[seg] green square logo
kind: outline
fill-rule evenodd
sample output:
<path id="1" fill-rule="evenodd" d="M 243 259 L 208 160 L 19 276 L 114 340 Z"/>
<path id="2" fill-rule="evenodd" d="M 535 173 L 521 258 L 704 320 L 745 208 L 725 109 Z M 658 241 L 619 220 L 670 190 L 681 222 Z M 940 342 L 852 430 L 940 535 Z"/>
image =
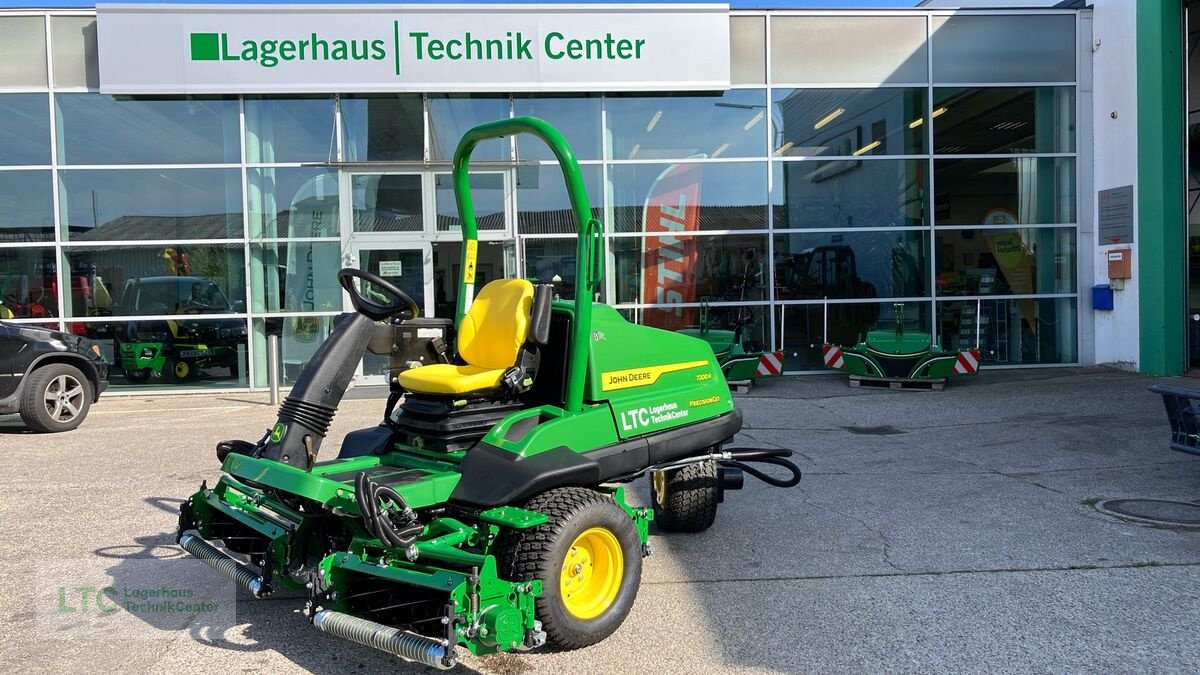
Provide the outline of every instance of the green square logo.
<path id="1" fill-rule="evenodd" d="M 215 61 L 220 60 L 220 51 L 219 34 L 215 33 L 190 33 L 191 59 L 194 61 Z"/>

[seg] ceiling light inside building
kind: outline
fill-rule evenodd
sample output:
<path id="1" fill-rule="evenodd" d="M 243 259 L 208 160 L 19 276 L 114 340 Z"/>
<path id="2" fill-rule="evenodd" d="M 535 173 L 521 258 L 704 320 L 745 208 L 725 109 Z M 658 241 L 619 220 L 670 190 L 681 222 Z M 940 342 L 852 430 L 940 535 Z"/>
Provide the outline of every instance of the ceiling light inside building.
<path id="1" fill-rule="evenodd" d="M 628 155 L 627 159 L 635 159 L 637 154 L 640 149 L 640 144 L 635 144 Z"/>
<path id="2" fill-rule="evenodd" d="M 729 148 L 729 144 L 725 143 L 720 146 L 712 153 L 711 158 L 716 158 L 720 156 L 725 151 Z"/>
<path id="3" fill-rule="evenodd" d="M 925 119 L 921 118 L 918 118 L 909 123 L 908 128 L 910 129 L 914 129 L 922 125 Z"/>
<path id="4" fill-rule="evenodd" d="M 859 156 L 873 150 L 881 145 L 881 141 L 876 140 L 860 148 L 852 153 L 855 156 Z"/>
<path id="5" fill-rule="evenodd" d="M 948 107 L 941 107 L 936 109 L 932 112 L 931 117 L 936 118 L 948 111 Z"/>
<path id="6" fill-rule="evenodd" d="M 661 118 L 663 113 L 661 110 L 655 112 L 651 119 L 646 127 L 646 132 L 651 132 L 655 127 Z"/>
<path id="7" fill-rule="evenodd" d="M 845 112 L 844 108 L 839 107 L 818 121 L 814 124 L 814 129 L 820 129 L 841 115 Z"/>
<path id="8" fill-rule="evenodd" d="M 744 126 L 744 130 L 748 131 L 758 124 L 764 117 L 764 111 L 760 111 Z"/>
<path id="9" fill-rule="evenodd" d="M 785 153 L 789 150 L 794 146 L 794 142 L 788 141 L 781 146 L 775 150 L 775 155 L 781 155 Z"/>

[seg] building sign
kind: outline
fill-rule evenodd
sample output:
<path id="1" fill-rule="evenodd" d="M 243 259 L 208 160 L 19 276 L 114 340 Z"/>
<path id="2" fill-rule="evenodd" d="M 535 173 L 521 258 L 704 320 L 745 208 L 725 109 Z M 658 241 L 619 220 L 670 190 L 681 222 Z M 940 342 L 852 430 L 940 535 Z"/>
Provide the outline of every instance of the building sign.
<path id="1" fill-rule="evenodd" d="M 1134 239 L 1133 216 L 1133 185 L 1128 185 L 1115 188 L 1098 191 L 1098 209 L 1099 243 L 1103 245 L 1125 243 L 1131 243 Z"/>
<path id="2" fill-rule="evenodd" d="M 727 4 L 605 5 L 169 5 L 100 5 L 96 8 L 101 92 L 113 94 L 279 93 L 493 91 L 719 90 L 729 87 L 729 20 Z"/>

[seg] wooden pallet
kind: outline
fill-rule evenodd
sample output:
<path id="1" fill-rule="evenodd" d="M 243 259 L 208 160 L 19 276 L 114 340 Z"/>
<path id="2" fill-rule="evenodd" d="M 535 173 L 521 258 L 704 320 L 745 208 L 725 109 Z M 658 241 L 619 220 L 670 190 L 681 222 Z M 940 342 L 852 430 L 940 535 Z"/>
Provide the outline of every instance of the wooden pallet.
<path id="1" fill-rule="evenodd" d="M 728 381 L 727 383 L 732 393 L 741 395 L 748 394 L 753 387 L 754 381 L 752 380 L 739 380 L 737 381 Z"/>
<path id="2" fill-rule="evenodd" d="M 856 375 L 849 375 L 849 385 L 854 388 L 876 388 L 898 390 L 927 391 L 941 391 L 945 388 L 946 378 L 928 380 L 875 378 Z"/>

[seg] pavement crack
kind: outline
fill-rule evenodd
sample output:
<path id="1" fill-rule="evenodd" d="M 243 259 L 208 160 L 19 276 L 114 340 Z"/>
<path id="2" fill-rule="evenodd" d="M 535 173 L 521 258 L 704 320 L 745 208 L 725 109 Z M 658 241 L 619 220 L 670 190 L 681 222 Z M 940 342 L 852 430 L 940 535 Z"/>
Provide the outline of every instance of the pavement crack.
<path id="1" fill-rule="evenodd" d="M 809 506 L 832 513 L 859 523 L 862 527 L 876 536 L 879 540 L 881 544 L 882 562 L 894 570 L 900 573 L 907 573 L 907 571 L 896 564 L 891 560 L 891 542 L 887 535 L 881 530 L 876 529 L 867 524 L 866 520 L 830 507 L 816 503 L 809 499 L 804 499 L 803 503 Z"/>

